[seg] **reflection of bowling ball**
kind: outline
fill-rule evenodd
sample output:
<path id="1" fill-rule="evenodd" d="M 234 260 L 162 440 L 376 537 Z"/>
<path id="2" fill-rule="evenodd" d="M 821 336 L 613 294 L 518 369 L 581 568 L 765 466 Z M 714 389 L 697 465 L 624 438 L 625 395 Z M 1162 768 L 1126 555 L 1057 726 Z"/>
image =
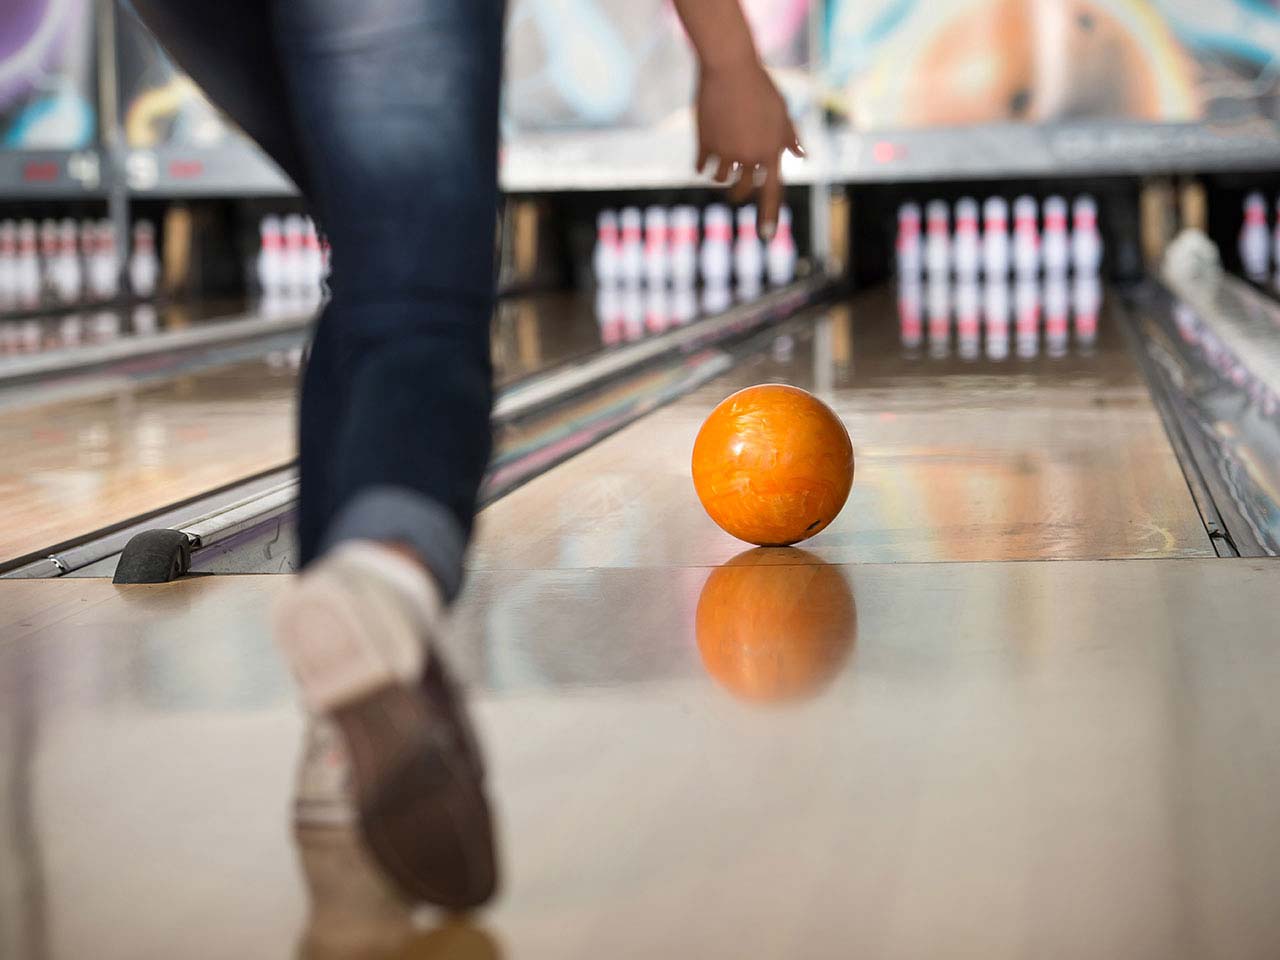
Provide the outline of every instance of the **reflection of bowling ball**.
<path id="1" fill-rule="evenodd" d="M 856 607 L 852 591 L 841 570 L 801 550 L 786 551 L 795 562 L 777 563 L 778 551 L 750 549 L 713 571 L 703 587 L 696 612 L 696 638 L 707 672 L 736 696 L 748 700 L 766 702 L 801 699 L 816 694 L 836 675 L 854 644 L 857 631 Z"/>
<path id="2" fill-rule="evenodd" d="M 845 503 L 854 477 L 854 457 L 848 433 L 834 411 L 806 391 L 782 384 L 765 384 L 744 389 L 721 401 L 702 425 L 693 447 L 692 474 L 698 496 L 711 518 L 728 533 L 752 544 L 777 546 L 788 545 L 809 538 L 830 524 Z"/>

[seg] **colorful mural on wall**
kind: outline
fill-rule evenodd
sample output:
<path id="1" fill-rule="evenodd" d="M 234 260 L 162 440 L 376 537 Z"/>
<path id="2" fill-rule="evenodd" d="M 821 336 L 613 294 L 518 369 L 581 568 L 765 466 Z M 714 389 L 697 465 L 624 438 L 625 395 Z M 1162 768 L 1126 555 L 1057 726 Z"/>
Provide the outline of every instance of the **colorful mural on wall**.
<path id="1" fill-rule="evenodd" d="M 830 0 L 824 36 L 825 95 L 831 110 L 857 129 L 874 130 L 1010 122 L 1049 123 L 1074 120 L 1168 122 L 1261 120 L 1277 116 L 1280 45 L 1280 13 L 1276 3 L 1257 0 Z"/>
<path id="2" fill-rule="evenodd" d="M 97 132 L 96 87 L 94 75 L 93 34 L 89 0 L 3 0 L 4 13 L 0 18 L 0 146 L 9 149 L 80 149 L 94 142 Z"/>

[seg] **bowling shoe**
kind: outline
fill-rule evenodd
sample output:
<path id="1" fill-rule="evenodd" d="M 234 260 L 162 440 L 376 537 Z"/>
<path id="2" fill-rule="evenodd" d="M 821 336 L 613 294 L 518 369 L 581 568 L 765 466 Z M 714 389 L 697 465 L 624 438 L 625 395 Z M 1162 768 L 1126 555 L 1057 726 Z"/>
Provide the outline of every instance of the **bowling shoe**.
<path id="1" fill-rule="evenodd" d="M 406 896 L 453 909 L 475 907 L 493 895 L 497 880 L 492 823 L 483 787 L 483 769 L 461 697 L 457 695 L 435 641 L 441 620 L 439 596 L 424 572 L 392 551 L 374 544 L 342 543 L 310 567 L 281 598 L 275 614 L 276 639 L 297 678 L 303 699 L 315 718 L 302 761 L 295 806 L 299 827 L 355 823 L 372 858 Z"/>

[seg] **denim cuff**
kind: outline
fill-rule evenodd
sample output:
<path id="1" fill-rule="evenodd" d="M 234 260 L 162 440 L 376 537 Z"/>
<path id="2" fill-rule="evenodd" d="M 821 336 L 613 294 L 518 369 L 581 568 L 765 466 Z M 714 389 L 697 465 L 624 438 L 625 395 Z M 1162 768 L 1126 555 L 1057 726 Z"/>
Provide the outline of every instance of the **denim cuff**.
<path id="1" fill-rule="evenodd" d="M 324 550 L 346 540 L 372 540 L 401 542 L 415 549 L 438 582 L 446 599 L 452 601 L 460 591 L 466 545 L 466 535 L 451 512 L 441 505 L 406 487 L 384 485 L 365 488 L 340 509 L 328 528 L 323 545 Z"/>

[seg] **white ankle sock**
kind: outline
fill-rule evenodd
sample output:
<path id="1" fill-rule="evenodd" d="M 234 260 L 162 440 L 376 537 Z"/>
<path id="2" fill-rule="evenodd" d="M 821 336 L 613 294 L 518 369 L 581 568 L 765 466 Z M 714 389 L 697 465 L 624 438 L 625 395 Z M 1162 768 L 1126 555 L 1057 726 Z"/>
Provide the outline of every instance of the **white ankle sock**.
<path id="1" fill-rule="evenodd" d="M 442 593 L 424 568 L 392 549 L 374 541 L 350 541 L 337 545 L 304 574 L 277 609 L 277 639 L 293 668 L 309 708 L 322 713 L 389 682 L 414 683 L 421 677 L 430 640 L 437 632 L 443 609 Z"/>
<path id="2" fill-rule="evenodd" d="M 365 540 L 352 540 L 341 543 L 330 552 L 373 576 L 381 578 L 393 586 L 404 601 L 410 605 L 425 627 L 434 628 L 440 620 L 443 608 L 443 599 L 441 591 L 435 580 L 421 564 L 406 557 L 401 552 L 388 547 L 379 541 Z"/>

